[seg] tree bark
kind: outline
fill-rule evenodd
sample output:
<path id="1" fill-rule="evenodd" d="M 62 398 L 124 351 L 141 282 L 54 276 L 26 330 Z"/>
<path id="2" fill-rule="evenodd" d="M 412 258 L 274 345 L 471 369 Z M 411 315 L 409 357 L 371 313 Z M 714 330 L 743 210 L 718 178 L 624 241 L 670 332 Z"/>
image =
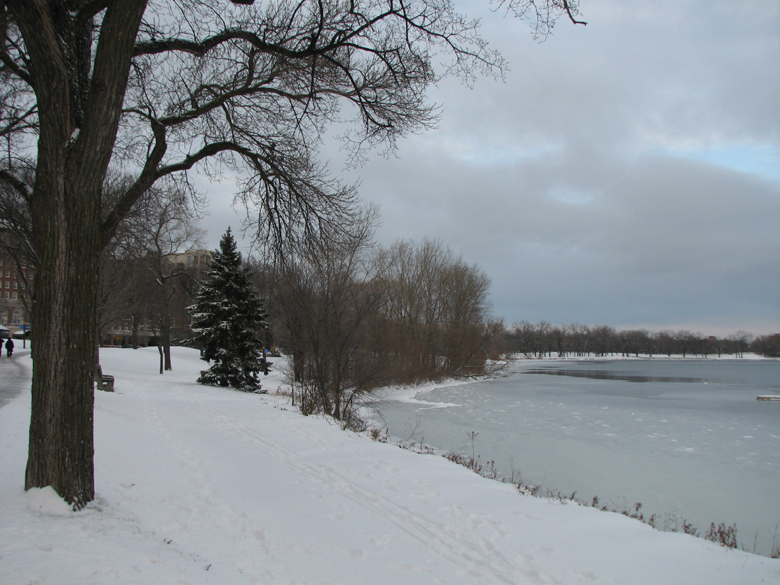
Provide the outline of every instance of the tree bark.
<path id="1" fill-rule="evenodd" d="M 63 35 L 63 31 L 91 35 L 88 27 L 75 31 L 65 2 L 34 0 L 11 0 L 7 3 L 24 38 L 29 57 L 30 80 L 37 98 L 40 129 L 35 183 L 30 201 L 33 226 L 33 242 L 39 261 L 34 292 L 32 409 L 25 489 L 50 486 L 77 510 L 94 499 L 93 410 L 97 336 L 97 302 L 101 241 L 101 189 L 115 141 L 135 38 L 145 6 L 146 0 L 116 0 L 104 12 L 100 41 L 92 61 L 89 52 L 75 56 L 74 46 L 89 39 Z M 77 73 L 94 62 L 88 95 Z"/>
<path id="2" fill-rule="evenodd" d="M 35 320 L 32 330 L 33 345 L 36 349 L 33 373 L 29 452 L 25 488 L 52 486 L 62 497 L 77 509 L 94 499 L 93 444 L 93 381 L 95 377 L 96 311 L 99 259 L 99 232 L 91 220 L 95 215 L 86 207 L 63 204 L 68 190 L 64 188 L 58 195 L 49 197 L 49 210 L 36 227 L 36 232 L 47 235 L 35 238 L 41 263 L 36 276 L 35 299 Z"/>

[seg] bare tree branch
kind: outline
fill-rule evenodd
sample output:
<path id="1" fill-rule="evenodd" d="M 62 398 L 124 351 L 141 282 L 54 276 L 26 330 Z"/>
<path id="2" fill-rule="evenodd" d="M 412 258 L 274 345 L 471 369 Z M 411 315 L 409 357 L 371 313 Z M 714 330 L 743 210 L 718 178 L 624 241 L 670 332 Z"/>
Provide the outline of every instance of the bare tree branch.
<path id="1" fill-rule="evenodd" d="M 358 216 L 356 188 L 338 183 L 317 160 L 318 149 L 329 126 L 336 121 L 350 125 L 345 143 L 356 161 L 371 147 L 393 149 L 398 138 L 436 124 L 437 109 L 427 102 L 427 89 L 443 75 L 457 75 L 470 84 L 478 73 L 501 77 L 507 65 L 479 34 L 478 22 L 457 12 L 448 0 L 247 0 L 4 0 L 0 8 L 0 132 L 9 153 L 0 160 L 0 182 L 29 215 L 35 250 L 41 260 L 36 279 L 35 368 L 26 488 L 50 485 L 77 509 L 94 498 L 92 409 L 100 254 L 123 221 L 157 180 L 180 180 L 187 191 L 188 172 L 197 171 L 215 180 L 230 175 L 240 187 L 236 197 L 252 214 L 247 223 L 274 246 L 323 238 L 337 243 Z M 537 32 L 547 33 L 559 15 L 576 22 L 578 0 L 506 0 L 518 14 L 534 9 Z M 110 202 L 103 195 L 103 185 L 111 163 L 133 170 L 134 176 Z M 32 150 L 38 152 L 29 188 L 19 180 Z"/>

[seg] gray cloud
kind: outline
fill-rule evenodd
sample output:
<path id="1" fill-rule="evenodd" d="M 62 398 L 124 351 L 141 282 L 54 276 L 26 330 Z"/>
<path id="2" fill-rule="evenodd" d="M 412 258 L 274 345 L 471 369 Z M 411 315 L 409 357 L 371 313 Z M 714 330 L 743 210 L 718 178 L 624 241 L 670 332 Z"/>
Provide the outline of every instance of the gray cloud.
<path id="1" fill-rule="evenodd" d="M 363 198 L 380 204 L 383 224 L 378 237 L 387 245 L 397 238 L 438 238 L 491 276 L 495 313 L 510 322 L 523 319 L 660 328 L 681 326 L 715 334 L 743 327 L 756 333 L 780 331 L 780 83 L 780 4 L 773 0 L 733 1 L 659 0 L 581 0 L 588 27 L 559 22 L 552 37 L 542 44 L 533 42 L 525 24 L 484 10 L 483 2 L 463 3 L 463 10 L 482 10 L 484 34 L 512 66 L 505 83 L 481 78 L 471 90 L 450 78 L 431 91 L 431 100 L 444 105 L 439 129 L 401 141 L 397 158 L 374 158 L 362 168 L 343 172 L 345 179 L 361 178 Z M 337 173 L 343 166 L 343 156 L 329 143 L 322 152 Z"/>
<path id="2" fill-rule="evenodd" d="M 776 327 L 780 273 L 780 232 L 776 229 L 780 211 L 780 190 L 770 182 L 734 171 L 671 156 L 621 157 L 571 150 L 510 164 L 492 165 L 467 164 L 428 152 L 411 152 L 399 159 L 372 163 L 364 174 L 363 193 L 382 204 L 384 224 L 379 235 L 386 244 L 396 238 L 437 237 L 486 270 L 493 280 L 496 313 L 509 320 L 542 319 L 558 322 L 665 325 L 700 320 L 701 328 L 726 327 L 725 312 L 740 312 L 740 305 L 752 305 L 751 325 L 762 316 L 772 320 L 760 329 Z"/>

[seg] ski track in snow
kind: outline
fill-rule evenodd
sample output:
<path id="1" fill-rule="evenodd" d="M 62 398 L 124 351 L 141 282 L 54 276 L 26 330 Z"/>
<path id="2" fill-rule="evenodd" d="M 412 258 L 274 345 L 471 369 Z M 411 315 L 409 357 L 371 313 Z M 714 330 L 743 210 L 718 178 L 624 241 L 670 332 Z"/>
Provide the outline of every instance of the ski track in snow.
<path id="1" fill-rule="evenodd" d="M 454 532 L 451 527 L 428 520 L 403 505 L 384 496 L 381 492 L 365 490 L 358 485 L 354 477 L 347 477 L 329 466 L 321 465 L 310 459 L 299 455 L 280 443 L 249 428 L 240 420 L 204 401 L 196 394 L 177 391 L 177 404 L 185 405 L 203 420 L 217 424 L 222 431 L 240 440 L 247 442 L 267 456 L 299 474 L 320 482 L 344 498 L 379 516 L 434 553 L 458 567 L 467 575 L 480 583 L 499 583 L 516 584 L 521 575 L 525 582 L 555 585 L 559 582 L 515 562 L 510 559 L 484 538 L 474 539 L 475 534 L 467 522 L 463 523 L 469 531 Z M 193 466 L 193 476 L 200 485 L 206 481 L 198 467 Z M 518 554 L 526 565 L 532 561 L 528 556 Z M 235 519 L 239 514 L 233 510 L 228 513 Z M 250 531 L 249 527 L 241 526 L 242 531 Z M 205 496 L 204 501 L 210 501 L 210 494 Z M 486 557 L 491 559 L 490 564 L 483 561 Z M 186 451 L 186 447 L 178 446 Z"/>
<path id="2" fill-rule="evenodd" d="M 186 470 L 191 489 L 189 493 L 195 496 L 199 505 L 195 508 L 178 506 L 176 516 L 180 524 L 180 531 L 186 532 L 204 524 L 211 524 L 217 533 L 230 534 L 235 535 L 230 544 L 244 550 L 245 554 L 237 554 L 236 558 L 250 558 L 258 553 L 258 547 L 266 559 L 276 560 L 266 545 L 264 531 L 251 525 L 245 515 L 234 506 L 220 498 L 205 470 L 209 468 L 202 458 L 196 454 L 184 440 L 170 432 L 159 413 L 158 407 L 159 401 L 149 399 L 147 390 L 135 391 L 142 400 L 146 417 L 153 425 L 165 445 L 173 448 L 174 455 Z M 204 560 L 203 564 L 208 563 L 209 551 L 198 551 Z M 272 578 L 271 572 L 263 565 L 265 577 Z M 179 393 L 178 398 L 187 398 L 186 393 Z M 166 419 L 175 414 L 173 410 L 167 414 Z M 237 567 L 238 572 L 242 572 L 242 567 Z M 189 521 L 182 521 L 182 517 L 186 517 Z M 236 536 L 236 532 L 240 532 L 241 536 Z"/>

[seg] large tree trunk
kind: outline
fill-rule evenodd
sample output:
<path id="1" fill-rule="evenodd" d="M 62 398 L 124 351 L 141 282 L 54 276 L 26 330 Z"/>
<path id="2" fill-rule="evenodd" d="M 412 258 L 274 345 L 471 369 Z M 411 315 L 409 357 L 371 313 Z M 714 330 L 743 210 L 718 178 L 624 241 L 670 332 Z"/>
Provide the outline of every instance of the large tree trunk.
<path id="1" fill-rule="evenodd" d="M 34 244 L 39 260 L 34 291 L 32 414 L 25 489 L 50 486 L 77 509 L 94 499 L 93 408 L 97 322 L 96 315 L 101 239 L 101 189 L 115 141 L 135 38 L 147 0 L 115 0 L 104 9 L 99 45 L 92 58 L 92 20 L 74 21 L 64 0 L 9 0 L 8 5 L 26 41 L 31 84 L 37 96 L 40 129 L 35 183 L 30 201 Z"/>
<path id="2" fill-rule="evenodd" d="M 25 488 L 52 486 L 62 497 L 78 509 L 94 498 L 93 445 L 93 381 L 95 376 L 97 336 L 96 311 L 100 252 L 96 216 L 99 212 L 99 194 L 81 193 L 79 197 L 63 189 L 58 196 L 51 194 L 47 199 L 45 209 L 37 209 L 36 242 L 41 262 L 36 275 L 34 319 L 32 337 L 35 349 L 32 390 L 32 411 L 28 460 Z"/>

